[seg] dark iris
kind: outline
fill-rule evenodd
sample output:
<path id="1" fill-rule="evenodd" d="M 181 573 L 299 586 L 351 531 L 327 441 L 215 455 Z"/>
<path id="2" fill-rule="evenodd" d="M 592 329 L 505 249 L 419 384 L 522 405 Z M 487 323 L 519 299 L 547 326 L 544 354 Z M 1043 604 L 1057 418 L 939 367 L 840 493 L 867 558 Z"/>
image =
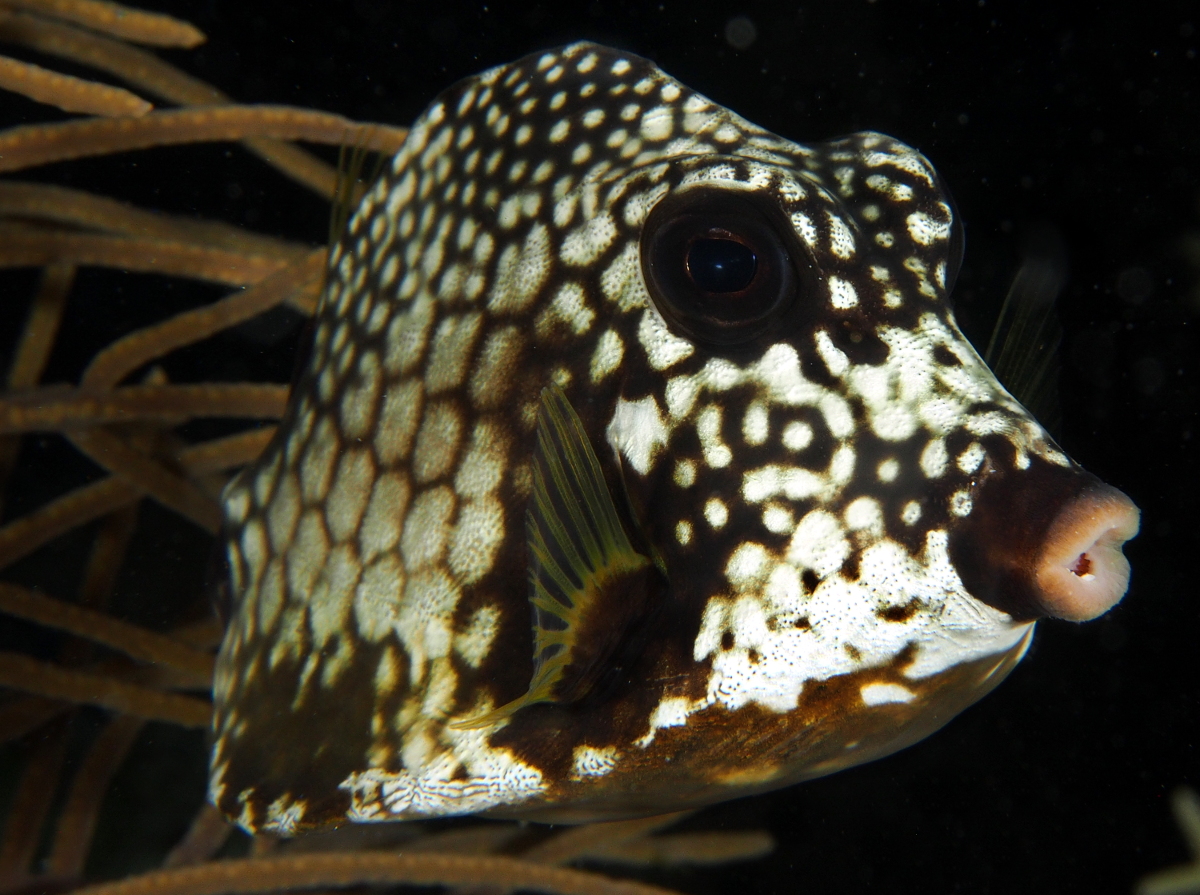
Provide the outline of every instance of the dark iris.
<path id="1" fill-rule="evenodd" d="M 748 345 L 784 323 L 791 315 L 801 283 L 804 252 L 787 217 L 770 195 L 740 188 L 708 185 L 682 188 L 664 197 L 652 210 L 643 226 L 640 243 L 642 269 L 652 300 L 669 326 L 684 336 L 713 347 Z"/>
<path id="2" fill-rule="evenodd" d="M 757 260 L 753 250 L 737 241 L 723 238 L 700 238 L 691 243 L 687 257 L 687 268 L 692 280 L 702 290 L 713 293 L 723 293 L 740 292 L 752 283 L 757 267 Z"/>

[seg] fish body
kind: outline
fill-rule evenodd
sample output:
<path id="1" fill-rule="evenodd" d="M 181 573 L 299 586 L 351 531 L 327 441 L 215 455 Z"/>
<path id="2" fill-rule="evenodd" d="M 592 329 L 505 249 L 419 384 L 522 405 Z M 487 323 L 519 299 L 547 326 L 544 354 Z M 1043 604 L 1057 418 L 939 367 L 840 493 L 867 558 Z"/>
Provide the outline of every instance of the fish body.
<path id="1" fill-rule="evenodd" d="M 634 55 L 583 42 L 504 65 L 451 87 L 424 113 L 333 249 L 310 358 L 273 445 L 228 488 L 224 500 L 233 610 L 218 662 L 210 798 L 246 829 L 288 833 L 321 825 L 473 813 L 572 822 L 659 813 L 776 788 L 879 757 L 923 738 L 1000 682 L 1025 653 L 1037 617 L 1090 618 L 1122 596 L 1129 575 L 1119 545 L 1137 530 L 1137 511 L 1126 497 L 1079 469 L 994 377 L 956 326 L 947 297 L 962 253 L 961 227 L 940 177 L 917 151 L 875 132 L 804 146 L 774 135 L 706 99 Z"/>

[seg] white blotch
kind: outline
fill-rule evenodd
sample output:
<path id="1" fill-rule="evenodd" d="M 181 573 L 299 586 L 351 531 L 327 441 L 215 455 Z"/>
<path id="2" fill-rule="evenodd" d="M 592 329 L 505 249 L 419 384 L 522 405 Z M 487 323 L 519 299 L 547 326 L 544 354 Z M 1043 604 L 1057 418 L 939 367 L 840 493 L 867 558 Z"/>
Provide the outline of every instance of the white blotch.
<path id="1" fill-rule="evenodd" d="M 949 461 L 948 455 L 944 441 L 939 437 L 928 442 L 921 455 L 919 463 L 924 474 L 929 478 L 937 478 L 943 475 L 946 471 Z"/>
<path id="2" fill-rule="evenodd" d="M 572 778 L 578 780 L 583 778 L 604 776 L 609 773 L 615 768 L 618 755 L 617 749 L 613 747 L 596 747 L 585 745 L 580 745 L 573 751 L 573 761 L 571 774 Z"/>
<path id="3" fill-rule="evenodd" d="M 770 570 L 771 556 L 763 545 L 752 542 L 739 544 L 725 566 L 725 574 L 731 585 L 739 592 L 755 590 L 762 584 Z"/>
<path id="4" fill-rule="evenodd" d="M 817 509 L 811 511 L 802 518 L 796 528 L 789 546 L 787 556 L 788 560 L 812 569 L 823 579 L 840 569 L 850 552 L 850 543 L 846 540 L 844 529 L 836 517 L 824 510 Z"/>
<path id="5" fill-rule="evenodd" d="M 581 335 L 590 328 L 596 316 L 594 311 L 588 307 L 584 289 L 579 283 L 567 282 L 557 292 L 550 306 L 549 310 L 570 327 L 575 335 Z"/>
<path id="6" fill-rule="evenodd" d="M 858 304 L 858 297 L 856 289 L 850 282 L 832 275 L 828 280 L 832 306 L 837 309 L 846 309 L 854 307 Z"/>
<path id="7" fill-rule="evenodd" d="M 792 421 L 785 426 L 782 433 L 782 441 L 785 447 L 793 451 L 800 451 L 805 449 L 811 444 L 814 434 L 811 426 L 807 423 L 800 421 Z"/>
<path id="8" fill-rule="evenodd" d="M 706 519 L 712 528 L 717 529 L 724 527 L 728 520 L 728 510 L 724 502 L 717 498 L 712 498 L 706 502 L 704 509 L 704 514 Z"/>
<path id="9" fill-rule="evenodd" d="M 500 611 L 495 605 L 487 604 L 475 610 L 465 628 L 456 635 L 454 641 L 454 650 L 467 665 L 473 668 L 478 668 L 489 652 L 500 626 Z"/>
<path id="10" fill-rule="evenodd" d="M 721 437 L 722 413 L 721 408 L 715 405 L 708 405 L 700 413 L 697 422 L 697 431 L 706 463 L 713 468 L 725 468 L 732 460 L 732 451 L 723 441 Z"/>
<path id="11" fill-rule="evenodd" d="M 764 444 L 769 436 L 769 414 L 765 405 L 758 401 L 753 401 L 748 408 L 743 419 L 743 437 L 747 444 L 756 445 Z"/>
<path id="12" fill-rule="evenodd" d="M 863 703 L 868 706 L 875 706 L 892 703 L 907 703 L 915 699 L 915 694 L 910 690 L 902 685 L 891 683 L 870 683 L 862 686 L 860 692 Z"/>
<path id="13" fill-rule="evenodd" d="M 764 509 L 762 518 L 764 526 L 770 531 L 777 534 L 783 534 L 791 531 L 794 523 L 794 516 L 791 510 L 785 506 L 775 503 L 768 503 Z"/>
<path id="14" fill-rule="evenodd" d="M 598 340 L 591 359 L 590 368 L 590 379 L 593 384 L 601 381 L 620 367 L 624 353 L 624 344 L 621 338 L 615 331 L 610 329 L 605 331 Z"/>
<path id="15" fill-rule="evenodd" d="M 963 490 L 958 490 L 950 497 L 950 511 L 954 516 L 963 517 L 969 515 L 973 507 L 973 501 L 969 493 Z"/>
<path id="16" fill-rule="evenodd" d="M 938 221 L 923 212 L 918 211 L 909 215 L 906 220 L 907 228 L 912 239 L 920 245 L 927 246 L 935 242 L 946 240 L 949 236 L 951 223 Z"/>
<path id="17" fill-rule="evenodd" d="M 687 546 L 691 541 L 693 534 L 693 528 L 691 523 L 686 520 L 680 520 L 676 526 L 676 538 L 680 545 Z"/>
<path id="18" fill-rule="evenodd" d="M 651 395 L 634 401 L 619 398 L 606 431 L 607 442 L 631 464 L 636 471 L 643 475 L 648 474 L 659 450 L 667 444 L 668 432 L 655 397 Z"/>
<path id="19" fill-rule="evenodd" d="M 638 329 L 638 338 L 653 369 L 664 370 L 693 355 L 695 348 L 692 343 L 673 334 L 667 327 L 654 309 L 647 308 L 643 314 Z"/>
<path id="20" fill-rule="evenodd" d="M 830 228 L 830 249 L 835 256 L 844 259 L 850 259 L 855 253 L 856 248 L 853 235 L 841 217 L 828 211 L 827 216 Z"/>
<path id="21" fill-rule="evenodd" d="M 986 453 L 981 445 L 977 442 L 972 442 L 959 456 L 956 461 L 956 464 L 963 473 L 970 474 L 975 472 L 982 464 L 986 457 Z"/>
<path id="22" fill-rule="evenodd" d="M 611 246 L 617 235 L 616 223 L 608 212 L 603 211 L 573 230 L 564 238 L 559 254 L 564 263 L 571 266 L 586 266 L 591 264 L 605 251 Z"/>
<path id="23" fill-rule="evenodd" d="M 656 707 L 649 720 L 649 729 L 646 735 L 634 742 L 638 747 L 647 748 L 652 742 L 658 729 L 686 725 L 692 702 L 687 697 L 664 697 Z"/>
<path id="24" fill-rule="evenodd" d="M 815 248 L 817 240 L 817 231 L 810 218 L 802 212 L 794 212 L 791 216 L 791 220 L 795 229 L 800 235 L 808 246 Z"/>
<path id="25" fill-rule="evenodd" d="M 814 338 L 818 354 L 824 362 L 830 373 L 836 377 L 844 376 L 849 369 L 850 365 L 849 360 L 845 353 L 835 346 L 827 331 L 819 329 Z"/>

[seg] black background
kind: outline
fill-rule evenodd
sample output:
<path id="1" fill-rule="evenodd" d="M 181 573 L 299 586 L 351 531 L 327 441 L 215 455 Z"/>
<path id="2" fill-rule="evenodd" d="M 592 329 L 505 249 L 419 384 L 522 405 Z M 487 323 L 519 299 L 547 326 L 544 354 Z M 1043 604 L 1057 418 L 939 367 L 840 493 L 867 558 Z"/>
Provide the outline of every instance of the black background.
<path id="1" fill-rule="evenodd" d="M 1065 335 L 1062 351 L 1062 444 L 1079 462 L 1128 493 L 1143 509 L 1142 535 L 1126 549 L 1135 569 L 1132 590 L 1117 610 L 1091 624 L 1043 623 L 1029 656 L 997 691 L 926 741 L 892 758 L 781 792 L 710 808 L 693 823 L 706 828 L 770 827 L 780 845 L 767 860 L 731 868 L 655 875 L 656 881 L 692 892 L 800 893 L 869 892 L 1129 892 L 1136 877 L 1187 857 L 1165 798 L 1179 784 L 1197 785 L 1197 697 L 1200 681 L 1200 616 L 1195 573 L 1200 533 L 1196 438 L 1200 361 L 1196 319 L 1200 309 L 1200 126 L 1197 109 L 1200 8 L 1186 1 L 1125 3 L 1087 10 L 1041 2 L 990 2 L 638 3 L 607 0 L 516 4 L 211 0 L 146 4 L 190 19 L 210 36 L 207 45 L 164 55 L 242 101 L 312 106 L 358 118 L 406 125 L 442 88 L 465 76 L 541 48 L 588 37 L 648 56 L 674 77 L 759 124 L 801 143 L 868 128 L 896 136 L 927 154 L 954 194 L 967 231 L 966 260 L 954 298 L 963 328 L 980 345 L 1018 266 L 1022 239 L 1041 223 L 1057 227 L 1068 247 L 1072 276 L 1059 308 Z M 201 213 L 318 244 L 325 240 L 328 208 L 236 148 L 205 147 L 54 166 L 37 175 L 87 186 L 166 210 Z M 219 294 L 206 287 L 97 273 L 84 276 L 47 380 L 75 378 L 87 356 L 122 330 Z M 166 367 L 176 379 L 288 376 L 296 326 L 278 316 L 173 359 Z M 146 571 L 126 573 L 122 600 L 167 603 L 161 591 L 193 593 L 202 570 L 205 542 L 191 529 L 168 535 L 164 515 L 149 508 L 142 519 L 161 538 Z M 131 764 L 119 781 L 123 809 L 149 818 L 163 791 L 146 780 L 172 781 L 198 799 L 198 774 Z M 73 481 L 96 473 L 45 438 L 26 461 Z M 6 515 L 20 513 L 66 487 L 48 475 L 16 493 Z M 741 52 L 724 40 L 725 25 L 733 16 L 749 16 L 759 36 Z M 5 101 L 6 121 L 54 118 L 29 102 Z M 13 299 L 0 312 L 7 349 L 22 302 Z M 9 276 L 3 286 L 25 295 L 33 280 Z M 173 747 L 197 757 L 195 741 Z"/>

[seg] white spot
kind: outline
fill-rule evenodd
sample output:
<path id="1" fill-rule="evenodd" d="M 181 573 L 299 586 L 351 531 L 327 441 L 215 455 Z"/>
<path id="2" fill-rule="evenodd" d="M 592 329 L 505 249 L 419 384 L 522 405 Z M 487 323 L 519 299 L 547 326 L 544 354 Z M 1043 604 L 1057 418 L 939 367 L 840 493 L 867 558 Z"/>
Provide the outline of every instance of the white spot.
<path id="1" fill-rule="evenodd" d="M 719 406 L 709 405 L 700 412 L 697 422 L 697 431 L 706 463 L 713 468 L 725 468 L 732 460 L 732 451 L 721 439 L 722 412 Z"/>
<path id="2" fill-rule="evenodd" d="M 696 477 L 696 467 L 693 461 L 686 459 L 682 459 L 677 461 L 674 473 L 674 482 L 681 487 L 690 487 L 694 484 Z"/>
<path id="3" fill-rule="evenodd" d="M 913 240 L 922 246 L 928 246 L 935 242 L 947 240 L 950 232 L 950 223 L 938 221 L 923 212 L 918 211 L 909 215 L 906 220 L 909 233 Z"/>
<path id="4" fill-rule="evenodd" d="M 850 259 L 855 253 L 855 243 L 853 235 L 840 216 L 827 212 L 830 229 L 830 247 L 833 254 L 841 259 Z"/>
<path id="5" fill-rule="evenodd" d="M 813 430 L 809 424 L 801 421 L 792 421 L 783 428 L 782 439 L 784 446 L 793 451 L 802 451 L 811 444 L 813 437 Z"/>
<path id="6" fill-rule="evenodd" d="M 775 503 L 770 503 L 764 509 L 762 518 L 764 526 L 770 531 L 777 534 L 783 534 L 791 531 L 794 523 L 794 517 L 792 511 L 785 506 Z"/>
<path id="7" fill-rule="evenodd" d="M 611 246 L 617 235 L 617 227 L 609 212 L 603 211 L 572 231 L 564 238 L 560 252 L 560 257 L 565 264 L 573 266 L 586 266 L 591 264 L 606 250 Z"/>
<path id="8" fill-rule="evenodd" d="M 881 482 L 891 482 L 895 480 L 899 472 L 899 464 L 897 460 L 893 458 L 888 458 L 879 464 L 877 470 L 877 475 Z"/>
<path id="9" fill-rule="evenodd" d="M 638 329 L 638 338 L 653 369 L 664 370 L 692 355 L 695 349 L 692 343 L 673 334 L 654 310 L 647 308 L 643 314 Z"/>
<path id="10" fill-rule="evenodd" d="M 828 281 L 830 290 L 832 307 L 839 309 L 846 309 L 854 307 L 859 303 L 856 289 L 851 283 L 836 276 L 831 276 Z"/>
<path id="11" fill-rule="evenodd" d="M 733 553 L 725 567 L 725 575 L 733 587 L 739 591 L 749 591 L 760 586 L 769 572 L 770 554 L 761 544 L 750 542 L 739 545 Z"/>
<path id="12" fill-rule="evenodd" d="M 868 706 L 875 706 L 892 703 L 909 703 L 915 698 L 915 694 L 910 690 L 902 685 L 891 683 L 870 683 L 862 686 L 860 692 L 863 703 Z"/>
<path id="13" fill-rule="evenodd" d="M 620 336 L 612 329 L 605 331 L 597 341 L 596 347 L 593 353 L 590 366 L 590 379 L 593 384 L 601 381 L 620 367 L 624 353 L 624 344 Z"/>
<path id="14" fill-rule="evenodd" d="M 952 495 L 950 501 L 950 510 L 953 515 L 960 517 L 965 517 L 971 513 L 973 506 L 973 501 L 970 495 L 967 491 L 959 490 Z"/>
<path id="15" fill-rule="evenodd" d="M 704 509 L 704 514 L 711 527 L 715 529 L 720 529 L 728 522 L 728 510 L 724 502 L 717 498 L 712 498 L 706 502 Z"/>
<path id="16" fill-rule="evenodd" d="M 488 653 L 499 629 L 500 611 L 495 605 L 487 604 L 475 610 L 465 628 L 455 637 L 454 646 L 455 651 L 471 668 L 478 668 Z"/>
<path id="17" fill-rule="evenodd" d="M 693 533 L 693 528 L 691 523 L 686 520 L 681 520 L 677 523 L 676 530 L 676 538 L 681 545 L 686 546 L 690 543 Z"/>
<path id="18" fill-rule="evenodd" d="M 928 478 L 938 478 L 946 472 L 949 460 L 945 444 L 942 439 L 932 439 L 923 450 L 919 462 L 922 470 Z"/>
<path id="19" fill-rule="evenodd" d="M 573 752 L 572 778 L 577 780 L 589 777 L 597 777 L 606 775 L 615 768 L 618 754 L 615 747 L 596 747 L 585 745 L 579 745 Z"/>
<path id="20" fill-rule="evenodd" d="M 797 525 L 789 546 L 787 556 L 788 560 L 812 569 L 822 578 L 829 576 L 840 568 L 850 553 L 850 545 L 844 535 L 844 529 L 836 517 L 824 510 L 816 509 L 805 515 Z"/>
<path id="21" fill-rule="evenodd" d="M 648 111 L 643 115 L 640 127 L 640 138 L 653 142 L 664 140 L 672 135 L 674 120 L 670 109 L 663 107 L 657 107 Z"/>
<path id="22" fill-rule="evenodd" d="M 978 442 L 973 442 L 961 453 L 957 459 L 956 464 L 961 471 L 968 474 L 975 472 L 982 464 L 986 457 L 986 453 L 982 447 Z"/>
<path id="23" fill-rule="evenodd" d="M 651 395 L 631 402 L 619 397 L 606 433 L 608 443 L 631 464 L 636 471 L 643 475 L 648 474 L 657 453 L 667 442 L 668 432 L 655 398 Z"/>
<path id="24" fill-rule="evenodd" d="M 755 401 L 748 407 L 743 419 L 743 436 L 747 444 L 758 445 L 764 444 L 769 435 L 769 415 L 766 407 L 761 402 Z"/>
<path id="25" fill-rule="evenodd" d="M 915 524 L 920 519 L 922 512 L 919 502 L 914 500 L 906 503 L 901 512 L 901 518 L 904 523 L 911 526 Z"/>
<path id="26" fill-rule="evenodd" d="M 847 526 L 851 529 L 857 531 L 865 531 L 877 537 L 883 536 L 884 524 L 882 509 L 878 501 L 869 497 L 860 497 L 849 504 L 844 511 L 844 516 Z"/>

